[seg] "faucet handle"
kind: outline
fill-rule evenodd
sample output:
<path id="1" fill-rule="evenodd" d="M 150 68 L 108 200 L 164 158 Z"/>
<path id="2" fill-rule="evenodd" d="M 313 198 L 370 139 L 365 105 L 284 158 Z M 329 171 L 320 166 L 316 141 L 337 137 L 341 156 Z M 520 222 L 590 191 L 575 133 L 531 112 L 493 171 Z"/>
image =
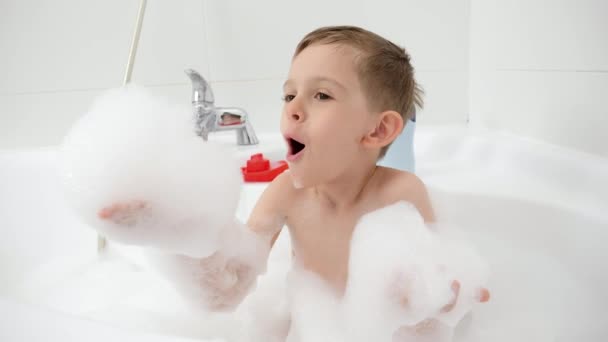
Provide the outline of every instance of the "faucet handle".
<path id="1" fill-rule="evenodd" d="M 205 107 L 214 107 L 214 98 L 212 90 L 210 84 L 196 71 L 192 69 L 186 69 L 185 72 L 191 80 L 192 84 L 192 104 L 198 104 L 203 103 Z"/>

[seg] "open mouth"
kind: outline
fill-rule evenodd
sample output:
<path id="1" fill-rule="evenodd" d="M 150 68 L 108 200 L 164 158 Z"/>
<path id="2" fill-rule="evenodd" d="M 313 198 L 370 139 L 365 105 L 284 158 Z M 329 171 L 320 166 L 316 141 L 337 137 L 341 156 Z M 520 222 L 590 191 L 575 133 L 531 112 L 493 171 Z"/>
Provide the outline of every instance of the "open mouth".
<path id="1" fill-rule="evenodd" d="M 288 153 L 287 157 L 288 161 L 295 161 L 300 156 L 302 151 L 304 150 L 306 145 L 292 138 L 287 137 L 288 148 Z"/>

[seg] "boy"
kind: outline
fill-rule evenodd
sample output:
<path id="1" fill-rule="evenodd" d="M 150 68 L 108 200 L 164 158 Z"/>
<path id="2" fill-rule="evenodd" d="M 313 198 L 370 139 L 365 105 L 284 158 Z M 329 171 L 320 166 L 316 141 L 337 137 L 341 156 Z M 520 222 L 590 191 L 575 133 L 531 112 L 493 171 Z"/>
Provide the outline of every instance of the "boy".
<path id="1" fill-rule="evenodd" d="M 402 48 L 373 33 L 357 27 L 339 26 L 320 28 L 308 34 L 297 46 L 287 80 L 284 84 L 284 105 L 281 118 L 281 131 L 287 143 L 289 170 L 278 177 L 268 186 L 255 207 L 247 223 L 248 230 L 263 238 L 269 251 L 284 225 L 288 227 L 292 243 L 294 262 L 324 279 L 339 293 L 344 291 L 348 275 L 349 246 L 355 225 L 362 215 L 400 201 L 406 201 L 413 204 L 427 223 L 433 222 L 435 218 L 424 183 L 413 174 L 376 165 L 418 107 L 422 105 L 421 92 L 416 83 L 409 56 Z M 259 272 L 241 259 L 228 257 L 220 251 L 195 263 L 207 275 L 200 285 L 211 289 L 205 304 L 214 309 L 223 309 L 236 306 L 246 294 Z M 125 216 L 136 215 L 146 204 L 138 203 L 118 204 L 102 209 L 98 215 L 103 219 L 124 220 Z M 444 310 L 449 310 L 458 297 L 459 284 L 456 280 L 452 285 L 455 293 L 453 302 L 445 304 Z M 486 289 L 480 289 L 479 301 L 488 301 L 489 295 Z M 231 274 L 237 281 L 225 282 L 221 274 Z"/>

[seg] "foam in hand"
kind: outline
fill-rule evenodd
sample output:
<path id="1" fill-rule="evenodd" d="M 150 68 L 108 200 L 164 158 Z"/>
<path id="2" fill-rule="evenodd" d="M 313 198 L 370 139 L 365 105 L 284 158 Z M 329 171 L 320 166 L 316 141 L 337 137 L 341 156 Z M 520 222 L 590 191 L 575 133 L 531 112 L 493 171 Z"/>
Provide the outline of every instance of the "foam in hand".
<path id="1" fill-rule="evenodd" d="M 455 326 L 470 309 L 475 302 L 480 287 L 484 285 L 487 279 L 487 267 L 472 247 L 450 235 L 431 230 L 424 222 L 417 210 L 410 203 L 399 202 L 363 216 L 355 229 L 351 243 L 349 270 L 349 277 L 344 298 L 345 325 L 351 327 L 351 334 L 363 339 L 390 340 L 394 332 L 402 326 L 414 326 L 428 319 L 436 319 L 450 326 Z M 458 280 L 462 284 L 457 305 L 448 313 L 442 313 L 442 308 L 454 298 L 451 286 L 453 280 Z"/>
<path id="2" fill-rule="evenodd" d="M 480 300 L 481 293 L 480 289 L 486 286 L 489 276 L 489 267 L 485 260 L 478 254 L 476 250 L 465 238 L 461 236 L 458 228 L 456 227 L 444 224 L 439 224 L 431 228 L 437 241 L 436 246 L 437 250 L 436 252 L 440 257 L 440 262 L 442 266 L 442 270 L 448 278 L 458 280 L 460 284 L 458 301 L 454 307 L 448 312 L 441 312 L 435 317 L 440 321 L 449 326 L 454 327 L 458 324 L 467 313 L 471 311 L 472 305 Z"/>
<path id="3" fill-rule="evenodd" d="M 258 275 L 266 271 L 266 263 L 271 244 L 267 238 L 252 231 L 244 224 L 234 220 L 231 225 L 224 227 L 220 245 L 217 251 L 208 257 L 200 258 L 150 250 L 147 254 L 155 269 L 170 279 L 172 284 L 185 300 L 197 308 L 214 311 L 232 311 L 242 302 L 245 297 L 255 289 Z"/>
<path id="4" fill-rule="evenodd" d="M 233 155 L 224 146 L 202 141 L 194 132 L 194 122 L 189 105 L 175 105 L 162 98 L 151 95 L 142 87 L 130 86 L 110 90 L 96 99 L 87 113 L 77 121 L 65 138 L 62 147 L 63 171 L 68 197 L 72 205 L 86 222 L 111 239 L 133 244 L 150 245 L 169 251 L 199 257 L 206 256 L 217 249 L 223 224 L 232 222 L 240 193 L 241 179 L 238 165 Z M 97 217 L 100 210 L 115 203 L 133 203 L 145 203 L 145 207 L 119 224 Z"/>

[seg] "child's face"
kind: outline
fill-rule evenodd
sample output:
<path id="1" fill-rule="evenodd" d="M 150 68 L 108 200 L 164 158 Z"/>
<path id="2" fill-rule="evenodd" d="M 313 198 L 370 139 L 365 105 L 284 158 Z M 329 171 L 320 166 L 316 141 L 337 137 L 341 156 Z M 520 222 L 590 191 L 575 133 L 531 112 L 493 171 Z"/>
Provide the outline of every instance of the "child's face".
<path id="1" fill-rule="evenodd" d="M 360 83 L 354 63 L 355 51 L 351 47 L 330 44 L 308 46 L 293 60 L 284 89 L 284 105 L 281 120 L 281 130 L 286 139 L 288 146 L 287 159 L 290 165 L 290 172 L 296 186 L 307 187 L 331 182 L 353 168 L 360 167 L 363 149 L 361 142 L 363 138 L 374 126 L 374 117 L 370 111 Z"/>

